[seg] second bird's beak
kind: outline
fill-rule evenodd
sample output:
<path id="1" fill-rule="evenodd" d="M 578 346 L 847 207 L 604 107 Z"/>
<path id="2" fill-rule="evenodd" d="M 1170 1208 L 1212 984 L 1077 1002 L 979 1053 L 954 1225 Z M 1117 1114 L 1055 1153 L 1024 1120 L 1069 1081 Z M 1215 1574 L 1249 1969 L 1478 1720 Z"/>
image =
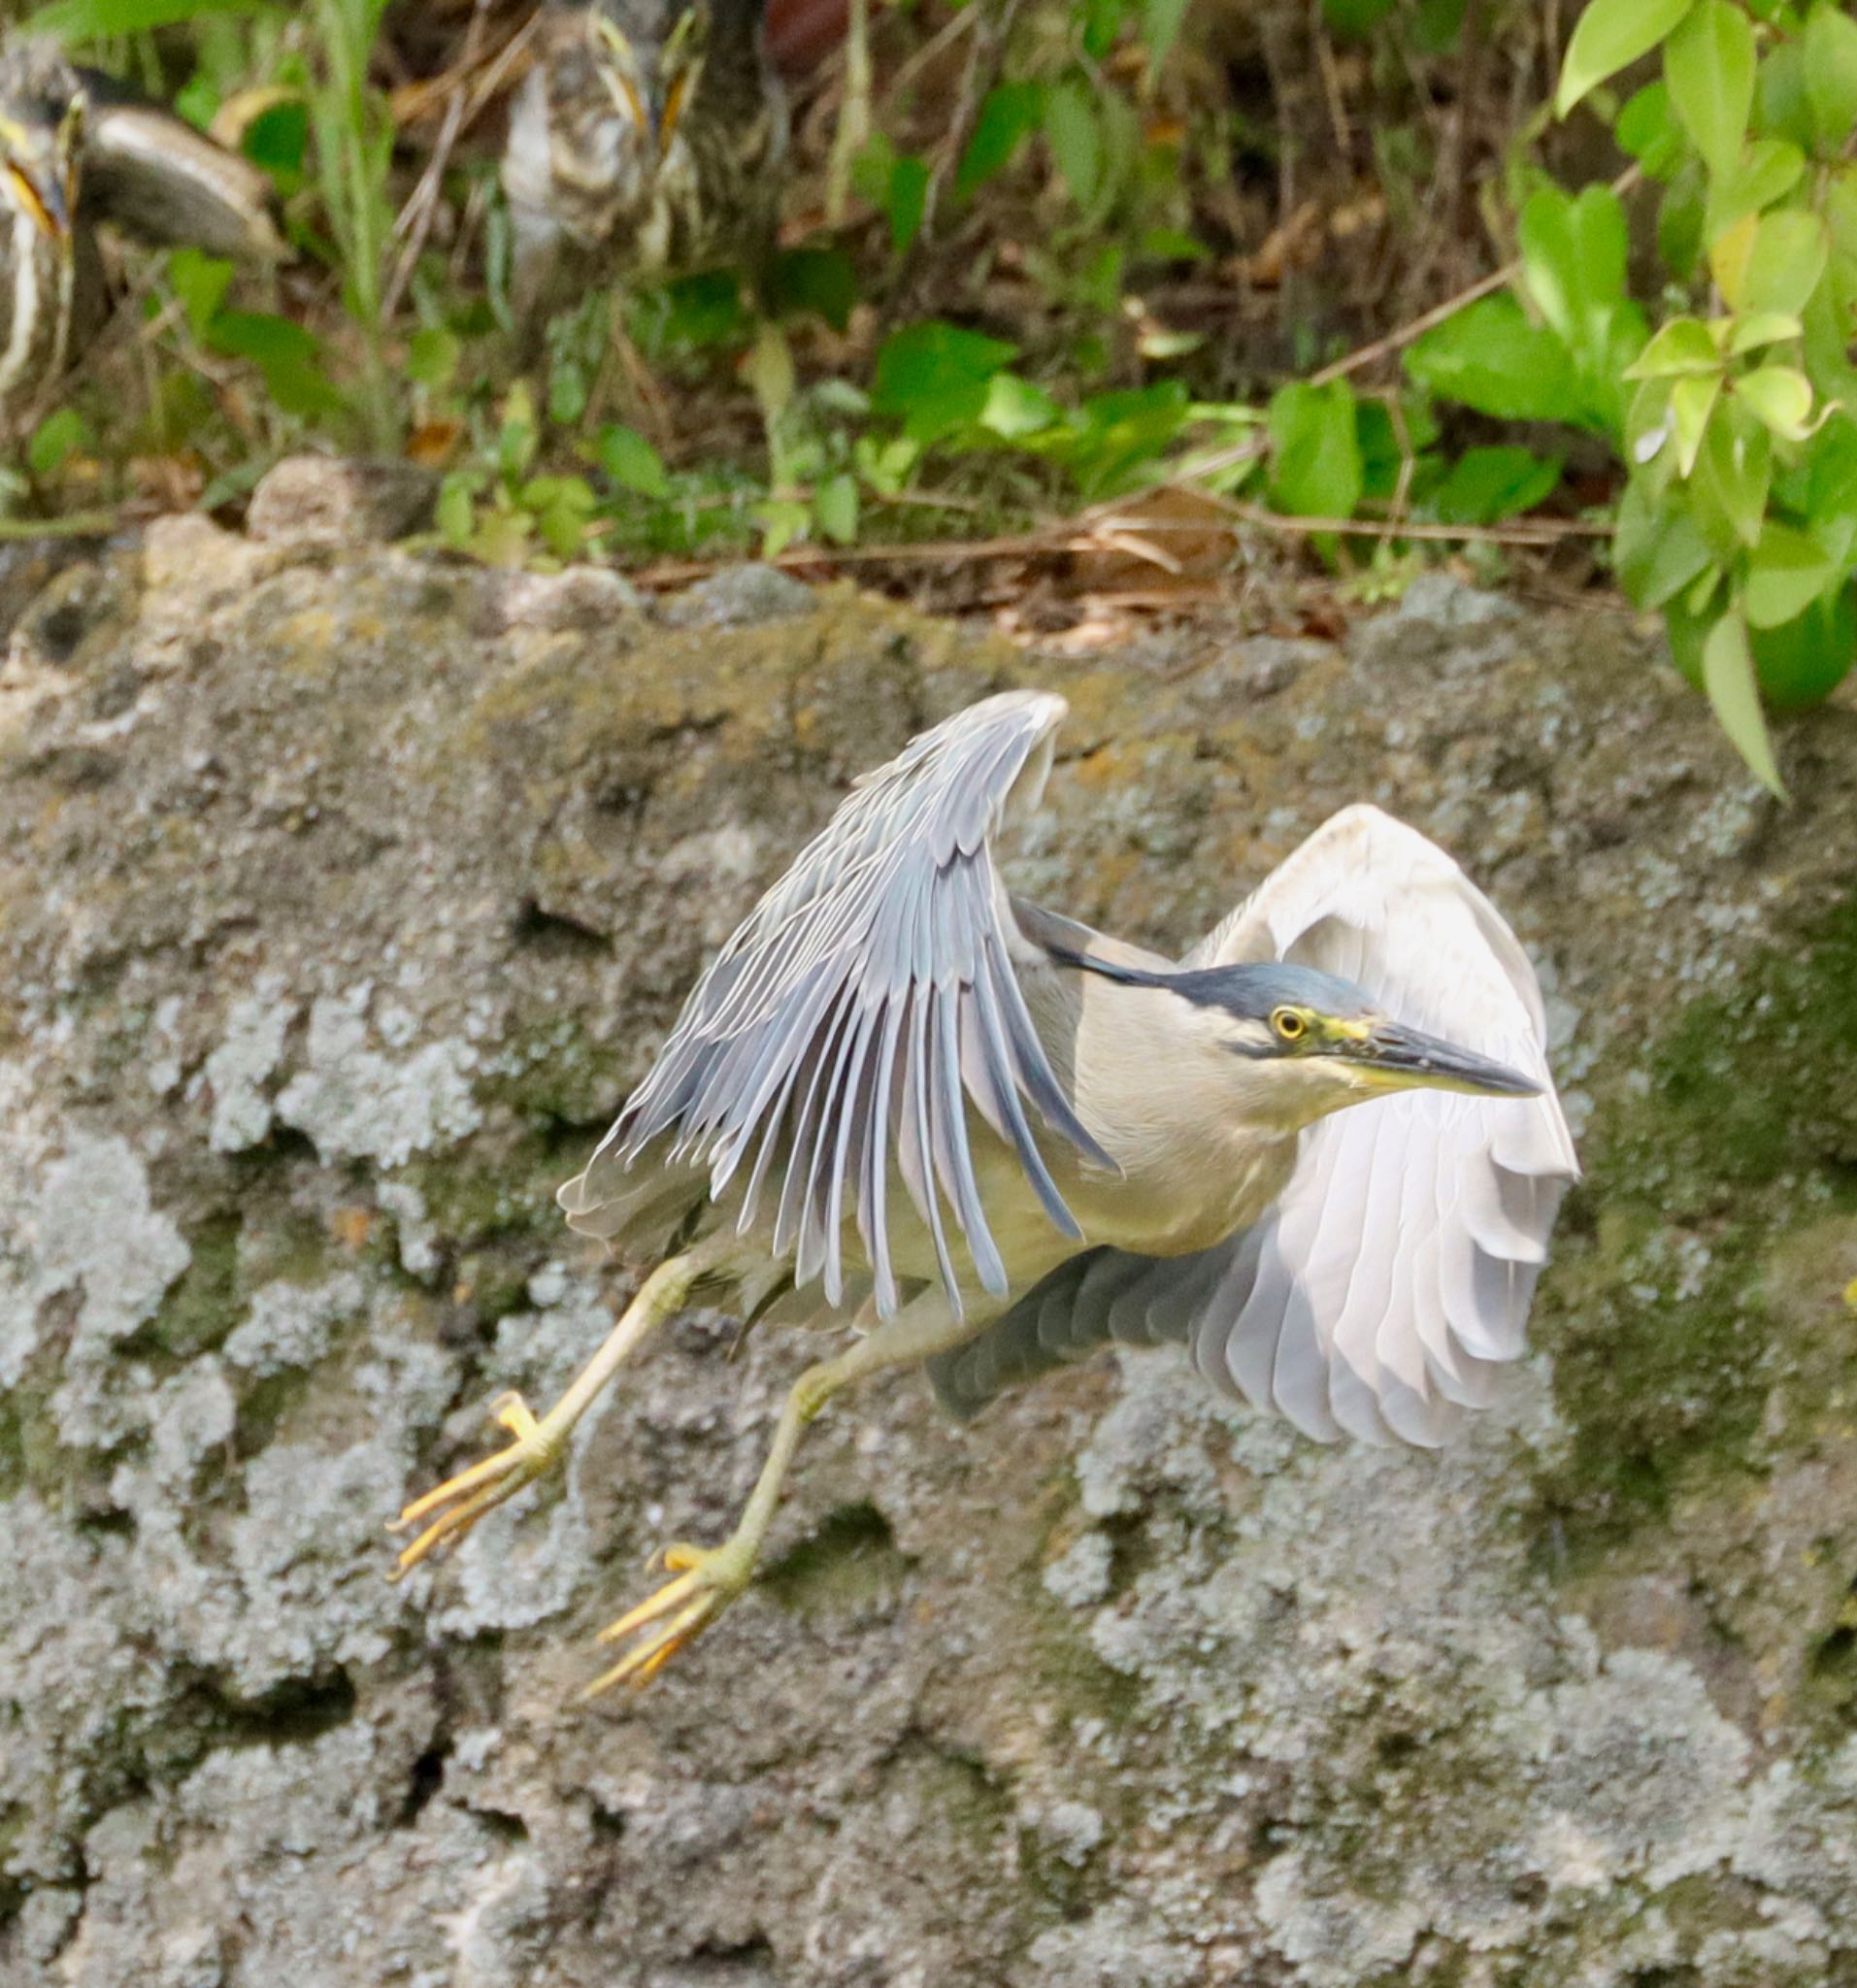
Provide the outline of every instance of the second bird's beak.
<path id="1" fill-rule="evenodd" d="M 55 241 L 63 241 L 71 233 L 71 207 L 66 188 L 57 174 L 49 175 L 43 180 L 15 168 L 14 177 L 34 221 L 45 234 Z"/>
<path id="2" fill-rule="evenodd" d="M 1345 1061 L 1372 1087 L 1391 1089 L 1430 1087 L 1479 1095 L 1521 1097 L 1541 1094 L 1543 1086 L 1537 1080 L 1513 1069 L 1440 1039 L 1390 1021 L 1378 1021 L 1339 1050 Z"/>

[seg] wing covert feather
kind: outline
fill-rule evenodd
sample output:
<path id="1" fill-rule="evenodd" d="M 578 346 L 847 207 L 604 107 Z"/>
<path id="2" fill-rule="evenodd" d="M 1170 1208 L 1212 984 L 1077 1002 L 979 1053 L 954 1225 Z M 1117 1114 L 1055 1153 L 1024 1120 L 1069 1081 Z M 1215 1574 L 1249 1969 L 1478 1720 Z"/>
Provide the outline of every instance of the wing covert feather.
<path id="1" fill-rule="evenodd" d="M 778 1185 L 773 1240 L 802 1284 L 816 1276 L 834 1301 L 848 1281 L 843 1248 L 847 1204 L 872 1273 L 877 1311 L 887 1316 L 899 1302 L 886 1197 L 898 1177 L 928 1232 L 952 1304 L 961 1310 L 957 1234 L 983 1290 L 1005 1296 L 1009 1276 L 985 1216 L 969 1136 L 969 1107 L 1011 1147 L 1055 1226 L 1080 1241 L 1036 1139 L 1032 1116 L 1098 1167 L 1114 1167 L 1073 1111 L 1045 1052 L 1016 977 L 1020 965 L 1045 956 L 1019 930 L 989 846 L 1010 811 L 1035 805 L 1050 764 L 1052 736 L 1067 708 L 1055 695 L 1014 690 L 975 705 L 913 740 L 891 763 L 861 779 L 829 823 L 764 897 L 698 981 L 672 1035 L 588 1166 L 558 1197 L 576 1227 L 595 1228 L 631 1167 L 664 1158 L 705 1169 L 715 1200 L 745 1174 L 737 1224 L 746 1235 Z"/>

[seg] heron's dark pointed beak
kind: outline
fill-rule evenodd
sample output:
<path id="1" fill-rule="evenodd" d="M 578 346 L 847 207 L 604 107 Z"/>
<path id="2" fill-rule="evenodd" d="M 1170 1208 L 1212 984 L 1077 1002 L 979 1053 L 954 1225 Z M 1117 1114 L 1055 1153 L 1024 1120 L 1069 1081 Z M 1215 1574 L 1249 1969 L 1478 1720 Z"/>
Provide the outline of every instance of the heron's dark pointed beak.
<path id="1" fill-rule="evenodd" d="M 1520 1097 L 1538 1095 L 1544 1087 L 1537 1080 L 1513 1069 L 1440 1039 L 1388 1021 L 1373 1023 L 1357 1040 L 1338 1047 L 1340 1055 L 1373 1086 L 1393 1089 L 1424 1086 L 1480 1095 Z"/>

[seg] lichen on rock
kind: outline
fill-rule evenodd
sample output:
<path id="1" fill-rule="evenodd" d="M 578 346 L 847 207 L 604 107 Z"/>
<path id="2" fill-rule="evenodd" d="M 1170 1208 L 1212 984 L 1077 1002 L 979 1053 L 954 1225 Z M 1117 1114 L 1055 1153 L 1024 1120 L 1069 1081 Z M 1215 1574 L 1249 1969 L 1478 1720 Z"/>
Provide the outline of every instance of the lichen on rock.
<path id="1" fill-rule="evenodd" d="M 1604 614 L 1542 616 L 1434 579 L 1340 644 L 1247 642 L 1212 619 L 1122 657 L 1043 658 L 889 606 L 750 573 L 656 613 L 602 575 L 541 583 L 303 534 L 274 503 L 260 542 L 192 519 L 47 565 L 21 596 L 0 695 L 0 900 L 10 942 L 0 1032 L 0 1983 L 6 1988 L 700 1988 L 951 1981 L 1041 1988 L 1101 1983 L 1805 1988 L 1857 1968 L 1857 944 L 1849 911 L 1857 715 L 1842 702 L 1783 733 L 1797 806 L 1776 812 L 1636 631 Z M 1015 878 L 1062 909 L 1163 947 L 1184 944 L 1332 808 L 1371 797 L 1444 840 L 1513 916 L 1544 974 L 1590 1174 L 1564 1217 L 1528 1363 L 1460 1444 L 1437 1456 L 1325 1449 L 1217 1402 L 1167 1352 L 1099 1359 L 953 1430 L 905 1375 L 823 1418 L 796 1474 L 766 1586 L 640 1701 L 567 1710 L 654 1544 L 718 1536 L 748 1488 L 801 1349 L 699 1311 L 666 1330 L 585 1428 L 567 1471 L 484 1525 L 449 1562 L 392 1588 L 383 1520 L 481 1447 L 499 1388 L 546 1401 L 601 1339 L 627 1281 L 563 1229 L 550 1199 L 647 1062 L 694 972 L 854 777 L 944 712 L 1014 680 L 1062 689 L 1074 714 Z"/>

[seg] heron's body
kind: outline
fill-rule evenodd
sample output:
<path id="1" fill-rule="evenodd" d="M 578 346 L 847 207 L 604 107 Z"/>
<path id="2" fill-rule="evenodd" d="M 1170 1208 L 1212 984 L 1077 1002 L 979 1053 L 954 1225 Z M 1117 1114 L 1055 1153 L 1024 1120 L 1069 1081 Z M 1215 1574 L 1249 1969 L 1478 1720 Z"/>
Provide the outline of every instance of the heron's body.
<path id="1" fill-rule="evenodd" d="M 1373 808 L 1351 808 L 1325 824 L 1179 963 L 1172 962 L 1008 895 L 992 860 L 992 839 L 1042 793 L 1062 700 L 1013 691 L 960 712 L 861 782 L 709 967 L 655 1063 L 584 1172 L 560 1191 L 574 1226 L 661 1263 L 591 1368 L 541 1424 L 517 1402 L 499 1411 L 518 1441 L 407 1510 L 440 1514 L 402 1558 L 408 1567 L 551 1462 L 574 1420 L 637 1340 L 700 1281 L 739 1288 L 745 1310 L 777 1320 L 858 1326 L 864 1336 L 797 1382 L 755 1496 L 726 1547 L 675 1553 L 680 1578 L 609 1633 L 645 1638 L 605 1680 L 645 1678 L 746 1585 L 801 1429 L 838 1388 L 882 1367 L 923 1361 L 947 1406 L 971 1413 L 1004 1386 L 1111 1339 L 1182 1343 L 1210 1382 L 1320 1437 L 1436 1444 L 1517 1353 L 1559 1198 L 1577 1166 L 1546 1067 L 1544 1014 L 1533 968 L 1499 914 L 1442 850 Z"/>

